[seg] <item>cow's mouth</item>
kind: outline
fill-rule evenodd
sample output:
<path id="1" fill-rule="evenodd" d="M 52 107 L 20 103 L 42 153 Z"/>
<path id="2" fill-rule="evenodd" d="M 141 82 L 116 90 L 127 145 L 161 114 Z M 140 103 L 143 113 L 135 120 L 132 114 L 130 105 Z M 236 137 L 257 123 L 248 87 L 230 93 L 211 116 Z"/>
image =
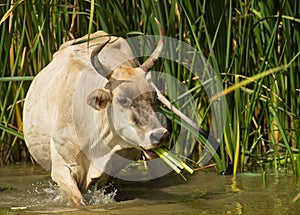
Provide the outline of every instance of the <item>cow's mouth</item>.
<path id="1" fill-rule="evenodd" d="M 146 160 L 150 160 L 158 158 L 157 154 L 155 153 L 151 150 L 145 150 L 143 147 L 142 149 L 143 153 Z"/>
<path id="2" fill-rule="evenodd" d="M 157 148 L 161 147 L 167 144 L 169 140 L 169 133 L 166 129 L 162 129 L 158 128 L 160 129 L 156 129 L 154 133 L 152 130 L 152 133 L 148 136 L 150 136 L 151 144 L 144 144 L 140 145 L 141 149 L 143 152 L 144 156 L 147 160 L 151 160 L 157 158 L 158 158 L 158 156 L 153 150 Z"/>

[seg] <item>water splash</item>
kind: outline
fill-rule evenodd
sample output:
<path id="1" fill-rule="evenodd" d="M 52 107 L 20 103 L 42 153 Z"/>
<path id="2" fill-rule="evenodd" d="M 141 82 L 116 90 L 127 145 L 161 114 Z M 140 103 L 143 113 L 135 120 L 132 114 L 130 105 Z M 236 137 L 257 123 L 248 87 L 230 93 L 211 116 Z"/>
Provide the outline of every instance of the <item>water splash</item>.
<path id="1" fill-rule="evenodd" d="M 96 205 L 107 204 L 115 202 L 115 200 L 114 200 L 117 193 L 117 189 L 113 188 L 112 185 L 108 185 L 106 186 L 101 188 L 93 187 L 90 189 L 88 191 L 85 195 L 84 193 L 84 197 L 87 201 L 89 205 Z M 109 192 L 107 191 L 108 189 L 109 191 Z"/>
<path id="2" fill-rule="evenodd" d="M 36 206 L 40 206 L 52 204 L 57 204 L 61 202 L 62 198 L 58 185 L 54 184 L 49 181 L 48 183 L 42 182 L 36 182 L 31 184 L 31 189 L 27 190 L 27 191 L 24 196 L 26 196 L 27 202 L 29 202 L 29 207 Z"/>
<path id="3" fill-rule="evenodd" d="M 74 205 L 71 199 L 65 197 L 60 191 L 58 185 L 49 181 L 48 183 L 37 182 L 32 184 L 32 189 L 27 191 L 27 195 L 30 196 L 31 202 L 30 206 L 41 206 L 45 205 L 62 206 L 74 206 Z M 89 205 L 98 205 L 107 204 L 115 202 L 114 198 L 116 197 L 117 191 L 112 185 L 109 185 L 101 188 L 93 187 L 90 189 L 83 195 Z"/>
<path id="4" fill-rule="evenodd" d="M 55 203 L 62 202 L 63 198 L 63 196 L 62 196 L 58 186 L 57 184 L 54 184 L 49 181 L 48 184 L 49 182 L 49 187 L 42 188 L 44 189 L 43 190 L 46 194 L 47 198 L 46 201 L 49 201 Z"/>

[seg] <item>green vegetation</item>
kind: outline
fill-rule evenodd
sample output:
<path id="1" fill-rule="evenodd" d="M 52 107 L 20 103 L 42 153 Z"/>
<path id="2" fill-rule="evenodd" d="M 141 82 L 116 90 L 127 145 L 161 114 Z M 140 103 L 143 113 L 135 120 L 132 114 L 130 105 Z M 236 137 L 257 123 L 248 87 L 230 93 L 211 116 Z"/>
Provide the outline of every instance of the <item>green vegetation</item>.
<path id="1" fill-rule="evenodd" d="M 193 174 L 194 170 L 188 165 L 172 153 L 167 149 L 162 147 L 153 150 L 166 164 L 178 174 L 180 174 L 184 180 L 186 180 L 184 176 L 180 173 L 183 169 L 187 171 L 191 174 Z"/>
<path id="2" fill-rule="evenodd" d="M 182 0 L 140 1 L 77 0 L 73 1 L 65 0 L 59 1 L 9 0 L 5 3 L 0 3 L 0 109 L 0 163 L 19 161 L 28 155 L 22 136 L 22 109 L 27 90 L 33 77 L 51 61 L 53 54 L 63 42 L 101 29 L 111 34 L 127 37 L 138 32 L 148 35 L 158 34 L 158 30 L 153 18 L 157 17 L 163 25 L 165 35 L 185 42 L 204 54 L 220 80 L 225 90 L 222 94 L 216 94 L 212 99 L 225 98 L 228 106 L 226 110 L 216 114 L 225 115 L 227 119 L 219 150 L 214 156 L 219 172 L 232 165 L 234 173 L 260 168 L 264 170 L 270 168 L 276 171 L 282 170 L 290 172 L 296 176 L 300 176 L 300 131 L 299 126 L 300 108 L 300 2 L 291 0 L 275 1 L 235 0 L 186 1 Z M 197 112 L 201 119 L 200 126 L 205 130 L 211 125 L 212 130 L 218 126 L 218 122 L 212 122 L 210 104 L 200 80 L 187 70 L 174 62 L 161 59 L 157 66 L 159 70 L 171 75 L 187 85 L 197 104 Z M 177 124 L 179 118 L 163 107 L 162 110 L 173 122 L 172 144 L 176 141 L 178 130 L 181 126 Z M 200 133 L 197 138 L 197 152 L 201 152 L 201 145 L 211 146 Z M 185 137 L 189 138 L 194 132 L 189 126 L 182 125 L 190 131 Z M 192 160 L 200 163 L 194 151 Z M 178 150 L 191 151 L 191 148 L 179 148 Z"/>

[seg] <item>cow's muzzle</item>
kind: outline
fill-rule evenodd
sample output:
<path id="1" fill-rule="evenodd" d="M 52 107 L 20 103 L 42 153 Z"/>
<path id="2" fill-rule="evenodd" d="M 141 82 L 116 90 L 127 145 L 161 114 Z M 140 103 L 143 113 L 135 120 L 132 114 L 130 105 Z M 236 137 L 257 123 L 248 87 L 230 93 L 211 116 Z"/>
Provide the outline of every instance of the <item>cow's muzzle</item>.
<path id="1" fill-rule="evenodd" d="M 150 139 L 151 144 L 156 147 L 157 145 L 166 144 L 164 143 L 168 142 L 169 138 L 169 133 L 167 129 L 163 128 L 158 128 L 153 130 L 149 137 Z"/>
<path id="2" fill-rule="evenodd" d="M 160 147 L 166 145 L 169 139 L 169 135 L 170 137 L 168 130 L 164 128 L 157 128 L 150 131 L 146 134 L 146 139 L 148 140 L 144 142 L 148 144 L 142 144 L 141 147 L 145 150 L 152 150 L 152 149 Z"/>
<path id="3" fill-rule="evenodd" d="M 146 159 L 150 160 L 154 159 L 158 157 L 152 150 L 156 148 L 164 146 L 168 143 L 170 135 L 169 134 L 168 130 L 164 128 L 157 128 L 148 132 L 146 135 L 147 140 L 148 144 L 141 144 L 140 146 Z"/>

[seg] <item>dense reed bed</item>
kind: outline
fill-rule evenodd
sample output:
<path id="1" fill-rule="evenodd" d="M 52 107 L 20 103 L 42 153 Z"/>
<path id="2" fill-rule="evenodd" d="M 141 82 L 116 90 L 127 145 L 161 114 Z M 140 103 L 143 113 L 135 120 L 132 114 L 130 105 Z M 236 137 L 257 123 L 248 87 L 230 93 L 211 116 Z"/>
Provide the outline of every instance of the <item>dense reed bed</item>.
<path id="1" fill-rule="evenodd" d="M 224 89 L 223 93 L 215 93 L 212 98 L 208 97 L 199 78 L 174 62 L 161 59 L 156 66 L 158 70 L 171 75 L 187 86 L 197 105 L 196 112 L 200 119 L 198 123 L 201 128 L 214 130 L 219 124 L 211 119 L 210 101 L 224 98 L 228 107 L 217 114 L 225 116 L 226 121 L 222 135 L 216 137 L 220 146 L 212 161 L 216 162 L 218 171 L 231 168 L 234 173 L 259 169 L 289 172 L 296 176 L 300 174 L 300 160 L 299 156 L 300 142 L 299 120 L 300 114 L 300 57 L 300 3 L 292 0 L 274 1 L 236 0 L 185 1 L 181 0 L 143 1 L 136 0 L 130 1 L 87 0 L 61 1 L 8 0 L 0 2 L 0 109 L 0 164 L 30 159 L 24 143 L 22 132 L 22 109 L 27 90 L 34 76 L 51 61 L 53 54 L 63 42 L 101 29 L 111 34 L 126 37 L 140 33 L 147 35 L 159 34 L 153 18 L 157 17 L 163 25 L 165 36 L 183 41 L 204 54 Z M 195 149 L 191 157 L 195 162 L 201 163 L 200 153 L 203 146 L 210 148 L 203 135 L 199 133 L 194 143 Z M 181 126 L 177 117 L 165 108 L 161 107 L 166 116 L 173 120 L 173 128 L 172 143 L 177 142 L 176 133 Z M 189 126 L 183 126 L 189 131 L 185 137 L 189 138 L 193 132 Z M 183 147 L 177 150 L 192 152 L 191 146 Z"/>

